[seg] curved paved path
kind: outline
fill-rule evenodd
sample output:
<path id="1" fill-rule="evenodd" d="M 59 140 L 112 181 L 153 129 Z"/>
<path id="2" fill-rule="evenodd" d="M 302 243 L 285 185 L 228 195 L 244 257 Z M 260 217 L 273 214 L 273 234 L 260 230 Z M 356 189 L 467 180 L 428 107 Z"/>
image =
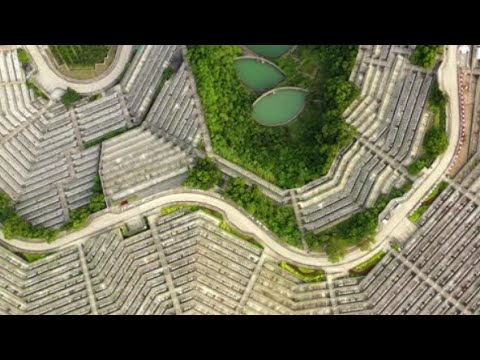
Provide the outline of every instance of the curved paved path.
<path id="1" fill-rule="evenodd" d="M 5 241 L 3 235 L 0 231 L 0 240 L 14 247 L 18 250 L 28 252 L 46 252 L 56 250 L 62 247 L 76 243 L 107 229 L 119 225 L 132 218 L 162 207 L 177 203 L 188 202 L 215 208 L 223 212 L 230 223 L 245 232 L 253 235 L 271 251 L 293 263 L 313 267 L 320 267 L 330 273 L 345 271 L 369 258 L 373 252 L 388 246 L 388 239 L 400 235 L 404 230 L 408 214 L 416 205 L 445 174 L 454 155 L 460 132 L 456 56 L 457 46 L 449 46 L 439 73 L 439 81 L 441 89 L 447 94 L 449 101 L 447 113 L 448 119 L 448 129 L 450 142 L 447 150 L 434 167 L 415 183 L 409 198 L 398 206 L 389 221 L 383 226 L 378 235 L 376 244 L 368 251 L 355 250 L 351 252 L 338 264 L 331 264 L 325 255 L 308 253 L 304 251 L 288 247 L 277 240 L 274 236 L 255 221 L 242 210 L 219 197 L 205 192 L 183 190 L 179 192 L 163 193 L 137 206 L 116 214 L 112 212 L 105 213 L 97 217 L 84 229 L 67 235 L 50 244 L 46 243 L 35 243 L 18 240 Z"/>
<path id="2" fill-rule="evenodd" d="M 109 69 L 103 74 L 91 79 L 85 80 L 71 80 L 65 77 L 56 70 L 52 69 L 47 60 L 41 45 L 25 45 L 32 59 L 36 65 L 38 72 L 35 76 L 35 79 L 41 87 L 49 93 L 51 93 L 56 89 L 65 89 L 69 87 L 82 94 L 87 94 L 100 91 L 113 85 L 118 80 L 129 60 L 133 49 L 133 45 L 120 45 L 114 60 Z"/>

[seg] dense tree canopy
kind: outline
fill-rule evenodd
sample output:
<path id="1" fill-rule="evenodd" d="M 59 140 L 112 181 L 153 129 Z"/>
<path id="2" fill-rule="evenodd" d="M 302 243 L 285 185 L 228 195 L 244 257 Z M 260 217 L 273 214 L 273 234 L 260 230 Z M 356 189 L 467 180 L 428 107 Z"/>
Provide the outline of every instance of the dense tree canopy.
<path id="1" fill-rule="evenodd" d="M 282 240 L 288 244 L 299 247 L 301 244 L 301 233 L 298 227 L 294 211 L 291 206 L 282 206 L 276 203 L 260 191 L 257 186 L 250 186 L 246 184 L 242 178 L 237 178 L 230 181 L 226 186 L 224 195 L 228 198 L 232 200 L 260 221 L 265 225 Z"/>
<path id="2" fill-rule="evenodd" d="M 185 186 L 204 190 L 208 190 L 221 183 L 223 176 L 221 172 L 218 168 L 216 164 L 212 159 L 208 158 L 204 158 L 199 160 L 195 166 L 195 167 L 190 170 L 188 177 L 184 184 Z"/>
<path id="3" fill-rule="evenodd" d="M 70 88 L 67 88 L 66 92 L 64 94 L 61 99 L 61 100 L 66 107 L 69 108 L 71 107 L 82 98 L 80 94 L 79 94 L 74 90 Z"/>
<path id="4" fill-rule="evenodd" d="M 49 240 L 54 238 L 57 231 L 34 226 L 20 216 L 16 214 L 13 204 L 8 194 L 0 191 L 0 221 L 3 226 L 3 232 L 6 239 L 11 239 L 15 237 L 32 238 L 41 238 Z"/>
<path id="5" fill-rule="evenodd" d="M 18 48 L 17 51 L 17 55 L 20 62 L 23 66 L 30 64 L 31 60 L 30 56 L 26 50 L 22 48 Z"/>
<path id="6" fill-rule="evenodd" d="M 415 65 L 423 67 L 427 69 L 433 68 L 436 63 L 437 59 L 437 55 L 441 53 L 443 49 L 443 45 L 417 45 L 415 49 L 412 53 L 410 59 L 411 63 Z"/>
<path id="7" fill-rule="evenodd" d="M 220 45 L 218 46 L 189 46 L 189 56 L 215 151 L 227 159 L 284 188 L 290 188 L 300 186 L 327 173 L 339 150 L 352 140 L 354 132 L 342 119 L 342 113 L 360 92 L 356 86 L 348 81 L 358 48 L 357 46 L 298 46 L 297 50 L 276 62 L 288 75 L 283 85 L 300 86 L 310 91 L 306 108 L 302 114 L 289 126 L 272 128 L 262 126 L 255 121 L 252 115 L 252 104 L 257 96 L 245 88 L 238 77 L 234 65 L 234 59 L 243 53 L 239 46 Z"/>

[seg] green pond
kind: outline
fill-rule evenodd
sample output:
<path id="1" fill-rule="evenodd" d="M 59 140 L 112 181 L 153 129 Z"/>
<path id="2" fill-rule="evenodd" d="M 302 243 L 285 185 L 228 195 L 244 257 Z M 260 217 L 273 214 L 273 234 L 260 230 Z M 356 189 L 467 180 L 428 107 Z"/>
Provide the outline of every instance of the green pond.
<path id="1" fill-rule="evenodd" d="M 280 88 L 271 91 L 258 98 L 253 105 L 253 110 L 254 118 L 261 124 L 267 126 L 277 126 L 284 125 L 292 121 L 300 114 L 304 107 L 306 102 L 307 93 L 305 90 L 294 88 Z"/>
<path id="2" fill-rule="evenodd" d="M 269 58 L 277 58 L 286 53 L 293 45 L 246 45 L 249 49 L 262 56 Z"/>
<path id="3" fill-rule="evenodd" d="M 245 85 L 254 90 L 267 90 L 274 87 L 284 80 L 285 76 L 279 68 L 273 64 L 265 60 L 245 57 L 246 58 L 240 58 L 235 61 L 235 67 L 240 79 Z"/>

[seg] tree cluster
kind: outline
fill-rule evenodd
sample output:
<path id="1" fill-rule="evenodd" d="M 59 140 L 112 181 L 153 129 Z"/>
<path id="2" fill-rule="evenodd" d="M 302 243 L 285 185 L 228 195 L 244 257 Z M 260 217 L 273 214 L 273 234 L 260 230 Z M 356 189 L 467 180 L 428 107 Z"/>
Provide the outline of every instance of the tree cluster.
<path id="1" fill-rule="evenodd" d="M 12 202 L 8 194 L 0 191 L 0 221 L 3 226 L 3 232 L 6 239 L 11 239 L 16 237 L 31 238 L 37 238 L 49 240 L 54 239 L 58 232 L 57 230 L 48 229 L 40 227 L 34 226 L 16 213 Z"/>
<path id="2" fill-rule="evenodd" d="M 417 45 L 410 57 L 410 60 L 412 64 L 428 69 L 432 69 L 435 65 L 437 60 L 437 56 L 442 53 L 443 49 L 443 45 Z"/>
<path id="3" fill-rule="evenodd" d="M 309 90 L 307 105 L 303 113 L 290 126 L 273 128 L 260 125 L 253 119 L 252 106 L 256 96 L 242 85 L 234 66 L 234 59 L 242 54 L 241 47 L 228 45 L 188 46 L 188 54 L 197 85 L 215 151 L 225 158 L 284 188 L 291 188 L 300 186 L 327 173 L 338 152 L 353 139 L 354 132 L 343 120 L 342 113 L 361 91 L 348 80 L 358 50 L 358 46 L 298 46 L 296 50 L 276 62 L 287 74 L 286 83 L 280 86 L 300 86 Z"/>
<path id="4" fill-rule="evenodd" d="M 265 225 L 283 241 L 288 244 L 299 247 L 301 246 L 301 233 L 298 227 L 294 211 L 291 206 L 283 206 L 276 203 L 260 191 L 256 185 L 251 186 L 246 184 L 244 180 L 240 178 L 235 178 L 228 182 L 225 188 L 224 195 L 233 201 L 252 215 Z"/>
<path id="5" fill-rule="evenodd" d="M 18 48 L 17 51 L 17 55 L 20 62 L 23 66 L 30 64 L 31 60 L 30 56 L 26 50 L 22 48 Z"/>
<path id="6" fill-rule="evenodd" d="M 68 108 L 72 107 L 72 106 L 82 98 L 81 95 L 74 90 L 70 88 L 67 88 L 66 92 L 62 95 L 61 100 L 64 105 Z"/>
<path id="7" fill-rule="evenodd" d="M 92 196 L 88 205 L 70 212 L 70 222 L 66 224 L 59 229 L 51 229 L 35 226 L 16 213 L 12 202 L 8 194 L 0 191 L 0 221 L 3 226 L 3 231 L 6 239 L 18 238 L 44 239 L 48 242 L 55 240 L 62 230 L 66 230 L 73 229 L 77 230 L 85 224 L 90 215 L 105 208 L 106 206 L 100 179 L 97 175 L 94 183 Z"/>
<path id="8" fill-rule="evenodd" d="M 204 158 L 199 160 L 195 166 L 190 170 L 188 177 L 184 184 L 186 187 L 196 188 L 204 190 L 208 190 L 212 189 L 216 185 L 220 185 L 223 179 L 223 175 L 216 164 L 212 159 L 208 158 Z"/>
<path id="9" fill-rule="evenodd" d="M 94 213 L 104 209 L 106 205 L 100 178 L 99 176 L 96 176 L 94 180 L 94 185 L 92 189 L 93 194 L 90 199 L 90 203 L 87 205 L 75 210 L 70 211 L 70 222 L 63 227 L 66 229 L 72 228 L 77 230 L 83 227 L 87 221 L 90 215 Z"/>

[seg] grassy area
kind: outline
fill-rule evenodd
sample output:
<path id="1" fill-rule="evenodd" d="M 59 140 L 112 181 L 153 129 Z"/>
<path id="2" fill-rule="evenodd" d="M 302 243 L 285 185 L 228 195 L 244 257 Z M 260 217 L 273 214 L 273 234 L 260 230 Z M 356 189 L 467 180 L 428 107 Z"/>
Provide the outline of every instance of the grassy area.
<path id="1" fill-rule="evenodd" d="M 417 209 L 409 216 L 409 220 L 413 222 L 413 223 L 417 223 L 425 212 L 429 209 L 430 206 L 438 197 L 448 186 L 448 182 L 443 181 L 437 185 L 434 189 L 425 199 Z"/>
<path id="2" fill-rule="evenodd" d="M 35 95 L 38 97 L 39 97 L 43 98 L 47 100 L 49 99 L 47 95 L 32 81 L 28 79 L 26 81 L 26 86 L 34 91 Z"/>
<path id="3" fill-rule="evenodd" d="M 29 54 L 26 50 L 22 48 L 18 48 L 17 51 L 17 55 L 20 62 L 23 66 L 25 66 L 31 63 L 31 58 Z"/>
<path id="4" fill-rule="evenodd" d="M 283 260 L 280 264 L 281 268 L 289 272 L 298 278 L 305 282 L 321 282 L 326 281 L 326 276 L 324 271 L 322 270 L 311 269 L 302 267 L 298 267 L 294 265 L 288 263 Z"/>
<path id="5" fill-rule="evenodd" d="M 352 277 L 364 276 L 368 274 L 382 259 L 386 254 L 386 252 L 384 251 L 380 251 L 374 255 L 369 259 L 362 263 L 358 265 L 349 271 L 349 275 Z"/>
<path id="6" fill-rule="evenodd" d="M 19 253 L 20 256 L 30 263 L 40 260 L 46 257 L 51 254 L 41 253 Z"/>
<path id="7" fill-rule="evenodd" d="M 104 141 L 110 139 L 126 132 L 130 129 L 127 128 L 122 128 L 115 130 L 108 133 L 104 135 L 99 138 L 95 139 L 89 141 L 84 144 L 84 148 L 88 148 L 102 143 Z"/>
<path id="8" fill-rule="evenodd" d="M 309 232 L 305 235 L 305 239 L 311 249 L 326 252 L 331 262 L 338 262 L 346 255 L 347 251 L 350 247 L 356 246 L 363 250 L 367 250 L 374 241 L 378 228 L 378 218 L 380 214 L 386 207 L 391 200 L 401 197 L 411 189 L 412 184 L 408 183 L 399 189 L 395 188 L 391 190 L 389 194 L 383 194 L 378 198 L 373 207 L 367 209 L 357 213 L 348 219 L 336 225 L 317 234 Z"/>
<path id="9" fill-rule="evenodd" d="M 82 97 L 82 96 L 74 90 L 70 88 L 67 88 L 66 92 L 62 95 L 61 100 L 64 105 L 68 108 L 72 107 L 76 103 L 83 98 Z"/>
<path id="10" fill-rule="evenodd" d="M 93 68 L 97 64 L 103 63 L 109 52 L 112 46 L 113 45 L 49 45 L 50 49 L 53 55 L 59 64 L 65 64 L 71 68 L 80 68 L 84 67 L 89 68 Z"/>
<path id="11" fill-rule="evenodd" d="M 253 117 L 252 105 L 257 95 L 246 88 L 239 79 L 234 63 L 236 57 L 242 55 L 242 47 L 233 45 L 198 45 L 188 47 L 188 54 L 205 114 L 214 149 L 221 156 L 284 188 L 298 187 L 327 173 L 335 158 L 341 149 L 352 141 L 355 131 L 345 123 L 342 117 L 343 112 L 361 92 L 356 85 L 348 81 L 359 46 L 300 45 L 277 63 L 287 75 L 287 80 L 280 86 L 287 85 L 303 87 L 309 91 L 306 108 L 298 118 L 288 126 L 271 128 L 260 125 Z"/>

